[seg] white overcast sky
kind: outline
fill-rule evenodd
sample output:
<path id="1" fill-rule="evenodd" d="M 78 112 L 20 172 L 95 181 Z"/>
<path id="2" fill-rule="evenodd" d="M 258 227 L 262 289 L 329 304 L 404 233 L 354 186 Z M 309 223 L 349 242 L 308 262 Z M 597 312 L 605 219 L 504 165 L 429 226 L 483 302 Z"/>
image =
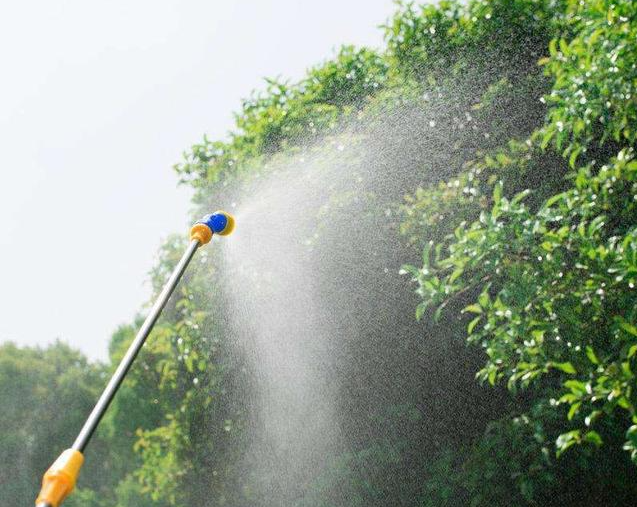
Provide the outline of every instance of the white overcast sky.
<path id="1" fill-rule="evenodd" d="M 133 316 L 150 294 L 147 279 L 163 237 L 188 230 L 189 189 L 178 186 L 171 165 L 179 160 L 182 151 L 207 133 L 213 138 L 223 137 L 233 124 L 232 114 L 251 90 L 263 87 L 263 76 L 301 77 L 306 68 L 327 58 L 343 43 L 380 47 L 383 32 L 378 28 L 395 10 L 392 0 L 24 0 L 0 2 L 0 341 L 10 340 L 22 345 L 44 345 L 59 337 L 94 358 L 105 358 L 109 336 L 116 327 Z"/>

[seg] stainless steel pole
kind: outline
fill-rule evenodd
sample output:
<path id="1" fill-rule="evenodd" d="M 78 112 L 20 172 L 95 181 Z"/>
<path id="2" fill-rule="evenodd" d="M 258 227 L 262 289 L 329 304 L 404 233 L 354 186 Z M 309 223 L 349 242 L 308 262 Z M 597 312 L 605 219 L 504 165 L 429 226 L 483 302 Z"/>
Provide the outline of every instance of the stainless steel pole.
<path id="1" fill-rule="evenodd" d="M 83 426 L 72 447 L 63 451 L 44 474 L 41 489 L 36 501 L 36 507 L 59 507 L 66 497 L 73 491 L 84 460 L 83 452 L 135 359 L 147 339 L 166 304 L 199 246 L 207 244 L 215 234 L 226 236 L 232 233 L 235 223 L 234 217 L 221 210 L 205 216 L 193 225 L 190 231 L 190 244 L 169 278 L 137 334 Z"/>
<path id="2" fill-rule="evenodd" d="M 100 421 L 125 377 L 132 364 L 152 330 L 161 313 L 191 260 L 200 245 L 199 240 L 193 239 L 190 243 L 186 251 L 172 273 L 169 279 L 162 290 L 137 334 L 100 397 L 73 444 L 72 449 L 83 452 Z"/>

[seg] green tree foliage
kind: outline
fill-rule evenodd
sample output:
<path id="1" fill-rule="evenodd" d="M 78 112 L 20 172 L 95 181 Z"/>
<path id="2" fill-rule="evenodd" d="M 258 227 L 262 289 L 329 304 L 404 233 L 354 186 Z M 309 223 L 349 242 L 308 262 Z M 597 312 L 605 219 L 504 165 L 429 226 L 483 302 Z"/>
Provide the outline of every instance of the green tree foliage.
<path id="1" fill-rule="evenodd" d="M 208 301 L 210 288 L 220 273 L 212 271 L 207 261 L 207 252 L 201 251 L 198 259 L 201 264 L 192 266 L 169 304 L 165 309 L 152 341 L 148 343 L 140 358 L 141 365 L 133 375 L 133 382 L 142 382 L 145 376 L 151 375 L 155 391 L 153 400 L 162 416 L 155 424 L 138 428 L 135 448 L 141 459 L 141 465 L 134 473 L 146 495 L 162 505 L 191 505 L 207 501 L 211 505 L 228 503 L 223 499 L 231 495 L 225 490 L 240 491 L 241 476 L 233 473 L 234 462 L 243 450 L 243 435 L 241 431 L 242 406 L 235 401 L 241 398 L 239 394 L 232 396 L 238 383 L 235 379 L 242 376 L 241 364 L 234 357 L 228 347 L 221 347 L 221 336 L 231 334 L 224 329 L 218 313 L 206 311 L 210 306 Z M 185 245 L 181 239 L 174 239 L 164 246 L 159 264 L 152 275 L 156 291 L 160 290 L 168 273 L 179 259 Z M 211 489 L 217 494 L 211 501 L 208 497 Z M 223 307 L 218 305 L 218 312 L 223 313 Z"/>
<path id="2" fill-rule="evenodd" d="M 97 387 L 104 381 L 104 368 L 99 365 L 92 365 L 78 352 L 59 342 L 45 349 L 29 348 L 19 348 L 10 343 L 0 346 L 0 405 L 2 409 L 0 420 L 0 458 L 5 467 L 0 484 L 0 496 L 7 505 L 26 505 L 34 500 L 43 474 L 53 459 L 74 439 L 99 392 Z M 85 471 L 84 484 L 97 490 L 109 487 L 109 474 L 103 467 L 106 452 L 104 439 L 98 437 L 89 454 L 89 462 Z"/>
<path id="3" fill-rule="evenodd" d="M 190 148 L 175 168 L 182 181 L 196 188 L 195 205 L 204 209 L 221 196 L 239 196 L 270 166 L 316 143 L 313 154 L 325 164 L 340 163 L 354 180 L 362 168 L 375 175 L 402 175 L 361 191 L 348 183 L 325 183 L 326 205 L 317 218 L 308 260 L 317 272 L 317 292 L 327 300 L 343 286 L 354 287 L 361 277 L 372 286 L 389 263 L 400 262 L 416 287 L 416 295 L 404 276 L 390 286 L 391 304 L 373 295 L 357 300 L 357 314 L 334 307 L 334 327 L 348 337 L 344 355 L 334 363 L 334 382 L 342 386 L 344 448 L 312 477 L 292 506 L 385 506 L 632 505 L 637 491 L 634 479 L 637 448 L 635 373 L 637 366 L 637 228 L 637 161 L 635 157 L 637 58 L 637 6 L 631 0 L 469 0 L 429 4 L 399 3 L 385 27 L 386 48 L 381 52 L 344 46 L 334 57 L 313 68 L 297 84 L 277 79 L 244 101 L 227 141 L 204 139 Z M 255 478 L 245 473 L 250 397 L 254 379 L 233 345 L 228 303 L 218 293 L 224 281 L 215 252 L 201 251 L 201 266 L 190 269 L 105 419 L 71 505 L 167 507 L 191 505 L 238 506 L 266 504 Z M 71 441 L 104 381 L 134 335 L 138 323 L 118 329 L 111 342 L 109 368 L 91 364 L 60 343 L 44 351 L 5 346 L 0 349 L 0 394 L 6 407 L 0 451 L 4 461 L 18 463 L 15 476 L 1 482 L 2 495 L 16 505 L 32 495 L 41 473 L 58 451 L 50 445 Z M 172 237 L 164 246 L 151 277 L 156 292 L 180 256 L 184 243 Z M 352 147 L 346 162 L 318 142 L 326 137 Z M 382 231 L 372 251 L 361 232 L 365 230 Z M 384 144 L 371 155 L 365 149 L 370 138 Z M 354 275 L 345 254 L 359 258 Z M 361 219 L 355 225 L 342 218 L 349 213 Z M 362 330 L 353 339 L 347 333 L 352 326 Z M 323 258 L 333 258 L 333 266 L 321 266 Z M 62 414 L 51 406 L 71 407 Z"/>
<path id="4" fill-rule="evenodd" d="M 635 216 L 635 204 L 637 163 L 622 152 L 594 175 L 586 168 L 579 170 L 573 188 L 549 198 L 535 213 L 524 202 L 527 191 L 508 199 L 502 195 L 502 187 L 496 184 L 491 213 L 484 213 L 470 226 L 458 228 L 448 250 L 439 252 L 433 270 L 426 255 L 424 269 L 412 271 L 422 288 L 425 305 L 435 305 L 467 290 L 479 290 L 480 296 L 463 310 L 473 316 L 468 326 L 468 341 L 482 345 L 490 360 L 477 376 L 493 384 L 505 378 L 510 389 L 529 386 L 543 376 L 562 378 L 563 393 L 558 402 L 571 404 L 568 419 L 572 419 L 581 410 L 586 412 L 584 434 L 577 430 L 563 434 L 557 442 L 561 451 L 580 441 L 601 444 L 601 437 L 590 428 L 603 413 L 611 414 L 618 407 L 633 415 L 634 356 L 637 351 L 635 325 L 635 284 L 637 253 L 636 233 L 631 218 Z"/>
<path id="5" fill-rule="evenodd" d="M 623 446 L 635 461 L 635 351 L 635 212 L 635 163 L 633 152 L 635 124 L 634 92 L 637 57 L 634 48 L 636 6 L 631 2 L 598 2 L 570 2 L 566 7 L 562 32 L 549 43 L 549 55 L 540 61 L 554 84 L 544 100 L 548 106 L 546 120 L 527 140 L 525 149 L 513 145 L 485 156 L 457 179 L 462 192 L 450 190 L 454 184 L 443 184 L 432 194 L 417 193 L 407 208 L 406 232 L 436 225 L 441 232 L 425 248 L 422 267 L 407 266 L 423 300 L 418 309 L 419 317 L 435 306 L 439 317 L 464 305 L 468 341 L 486 351 L 486 364 L 477 377 L 494 385 L 503 380 L 512 392 L 531 390 L 534 397 L 562 416 L 557 421 L 556 450 L 558 456 L 575 444 L 605 445 L 605 432 L 626 433 Z M 570 167 L 562 183 L 535 185 L 527 178 L 529 166 L 545 174 L 564 173 L 563 164 L 536 164 L 555 149 Z M 457 208 L 463 211 L 447 230 L 434 213 Z M 609 437 L 609 445 L 620 446 L 621 440 Z M 604 418 L 612 419 L 610 431 Z"/>
<path id="6" fill-rule="evenodd" d="M 569 155 L 573 165 L 579 154 L 591 149 L 593 145 L 612 140 L 622 146 L 634 145 L 636 133 L 637 108 L 635 104 L 637 48 L 633 42 L 637 33 L 635 22 L 637 7 L 633 2 L 612 2 L 596 0 L 587 2 L 570 2 L 568 10 L 568 25 L 570 38 L 562 37 L 553 39 L 549 47 L 550 57 L 543 60 L 554 82 L 553 89 L 546 99 L 551 106 L 547 123 L 543 130 L 543 145 L 552 139 L 558 149 L 564 149 L 564 156 Z"/>
<path id="7" fill-rule="evenodd" d="M 382 88 L 387 76 L 387 64 L 383 58 L 371 50 L 347 46 L 342 48 L 336 58 L 310 70 L 306 78 L 294 84 L 268 78 L 266 92 L 258 93 L 243 101 L 241 114 L 236 114 L 236 130 L 230 133 L 230 142 L 212 141 L 206 137 L 184 154 L 184 161 L 174 166 L 183 181 L 188 181 L 196 187 L 217 182 L 237 173 L 243 168 L 252 169 L 260 162 L 262 156 L 271 155 L 280 150 L 304 144 L 337 127 L 339 119 L 353 112 L 358 105 Z"/>

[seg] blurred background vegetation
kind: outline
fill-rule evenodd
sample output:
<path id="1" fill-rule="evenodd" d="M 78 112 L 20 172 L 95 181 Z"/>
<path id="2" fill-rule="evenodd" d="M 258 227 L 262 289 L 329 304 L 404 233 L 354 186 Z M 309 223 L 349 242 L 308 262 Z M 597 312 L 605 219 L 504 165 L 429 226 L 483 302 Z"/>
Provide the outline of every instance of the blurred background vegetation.
<path id="1" fill-rule="evenodd" d="M 637 130 L 637 5 L 630 0 L 475 0 L 422 5 L 399 3 L 384 29 L 386 46 L 381 52 L 344 46 L 333 58 L 311 69 L 300 83 L 268 80 L 266 90 L 245 100 L 227 141 L 202 140 L 174 167 L 183 182 L 196 188 L 195 205 L 202 207 L 241 184 L 271 159 L 326 136 L 339 136 L 339 127 L 361 117 L 385 133 L 395 150 L 411 149 L 410 157 L 394 157 L 390 149 L 376 165 L 404 175 L 401 185 L 381 196 L 397 221 L 392 229 L 405 264 L 389 310 L 382 300 L 375 303 L 387 322 L 350 347 L 359 358 L 373 358 L 382 346 L 386 378 L 400 371 L 400 387 L 378 396 L 383 387 L 370 373 L 339 371 L 343 406 L 377 422 L 362 433 L 344 423 L 350 446 L 314 477 L 295 506 L 386 506 L 634 505 L 637 492 L 637 403 L 635 371 L 637 365 L 637 162 L 634 152 Z M 209 304 L 216 274 L 206 265 L 189 273 L 115 401 L 88 452 L 78 491 L 66 502 L 70 506 L 230 506 L 269 505 L 268 499 L 255 497 L 255 479 L 241 471 L 246 443 L 245 367 L 226 337 L 232 333 L 222 316 L 224 301 Z M 0 346 L 0 459 L 8 466 L 0 481 L 0 495 L 5 505 L 29 505 L 44 469 L 74 436 L 140 322 L 118 329 L 111 339 L 109 364 L 92 363 L 60 342 L 43 349 Z M 173 237 L 164 246 L 152 277 L 156 291 L 178 257 L 184 242 Z M 434 344 L 420 366 L 400 361 L 423 347 L 421 342 Z M 451 127 L 436 133 L 422 112 L 433 111 Z M 397 320 L 414 328 L 400 344 L 394 343 Z M 393 121 L 405 113 L 411 121 Z"/>

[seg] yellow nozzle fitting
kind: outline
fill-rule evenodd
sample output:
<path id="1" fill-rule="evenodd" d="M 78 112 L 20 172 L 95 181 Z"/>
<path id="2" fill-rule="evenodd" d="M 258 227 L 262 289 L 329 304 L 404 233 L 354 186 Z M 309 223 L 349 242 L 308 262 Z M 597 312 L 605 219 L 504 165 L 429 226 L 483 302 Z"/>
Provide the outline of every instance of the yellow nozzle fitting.
<path id="1" fill-rule="evenodd" d="M 206 225 L 202 223 L 197 223 L 192 226 L 190 232 L 190 236 L 191 240 L 198 240 L 201 245 L 207 244 L 212 239 L 213 233 L 211 229 Z"/>
<path id="2" fill-rule="evenodd" d="M 36 500 L 36 505 L 48 505 L 52 507 L 59 507 L 62 502 L 74 489 L 84 458 L 81 452 L 73 449 L 68 449 L 63 452 L 46 472 L 43 477 L 41 492 Z"/>

